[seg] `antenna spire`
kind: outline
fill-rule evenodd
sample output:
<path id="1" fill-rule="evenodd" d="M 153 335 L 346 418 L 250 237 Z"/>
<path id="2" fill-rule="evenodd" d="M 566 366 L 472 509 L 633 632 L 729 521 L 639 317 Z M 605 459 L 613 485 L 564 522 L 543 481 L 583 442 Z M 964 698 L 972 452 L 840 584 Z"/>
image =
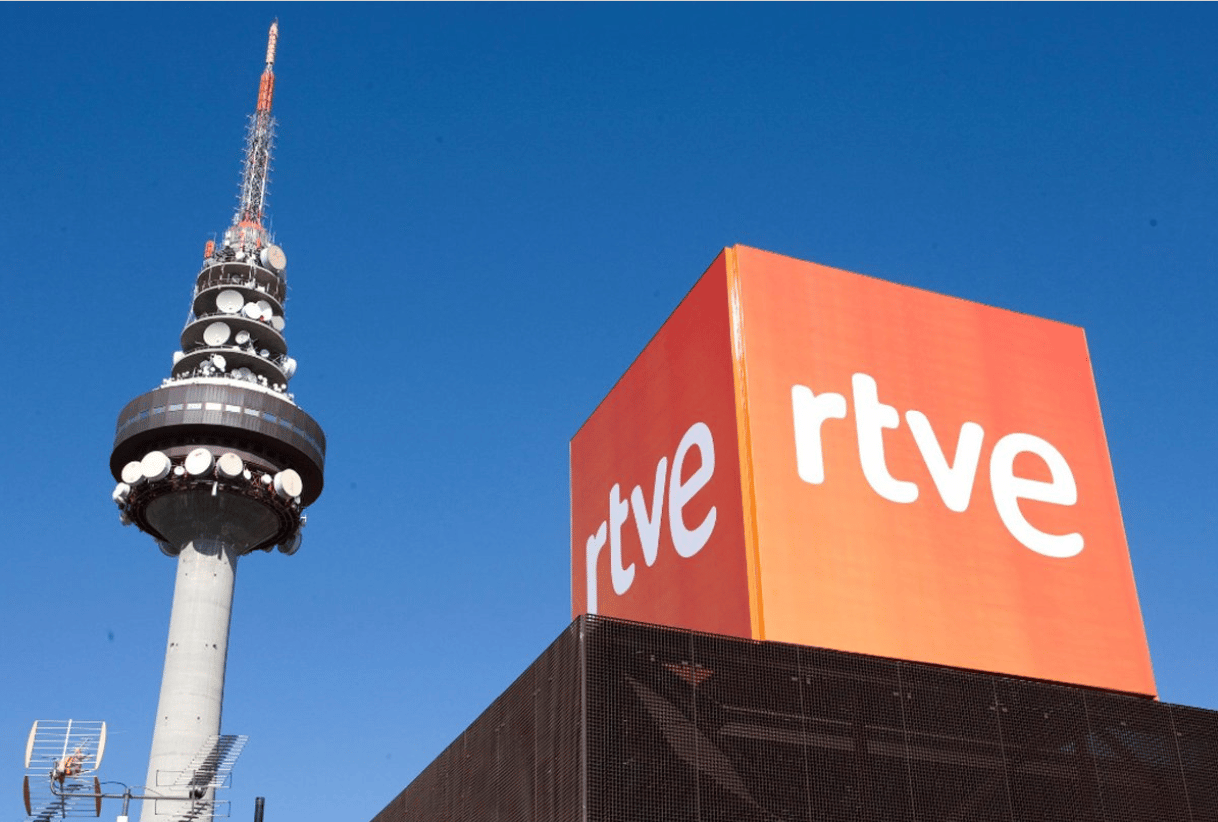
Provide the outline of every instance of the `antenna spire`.
<path id="1" fill-rule="evenodd" d="M 260 81 L 259 93 L 256 111 L 261 112 L 265 111 L 269 112 L 271 108 L 274 86 L 274 79 L 273 68 L 278 36 L 277 19 L 271 25 L 269 30 L 266 57 L 266 65 Z"/>
<path id="2" fill-rule="evenodd" d="M 268 34 L 265 68 L 261 76 L 255 113 L 250 117 L 246 138 L 246 148 L 239 202 L 232 226 L 226 233 L 225 246 L 252 250 L 269 245 L 269 236 L 263 224 L 275 127 L 275 122 L 271 113 L 275 79 L 273 69 L 278 37 L 278 25 L 276 19 L 271 25 Z"/>

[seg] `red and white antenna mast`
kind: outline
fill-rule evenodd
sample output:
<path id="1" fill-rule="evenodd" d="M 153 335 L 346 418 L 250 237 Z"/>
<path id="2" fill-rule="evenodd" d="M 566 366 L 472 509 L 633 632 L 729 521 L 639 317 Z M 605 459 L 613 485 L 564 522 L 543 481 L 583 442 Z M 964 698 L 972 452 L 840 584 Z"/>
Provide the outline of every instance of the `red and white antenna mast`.
<path id="1" fill-rule="evenodd" d="M 225 234 L 225 246 L 250 251 L 267 246 L 270 242 L 268 233 L 263 225 L 272 152 L 275 133 L 275 121 L 271 113 L 275 79 L 273 70 L 278 34 L 277 19 L 269 28 L 265 68 L 260 80 L 256 109 L 250 119 L 246 137 L 246 148 L 239 202 L 232 226 Z"/>

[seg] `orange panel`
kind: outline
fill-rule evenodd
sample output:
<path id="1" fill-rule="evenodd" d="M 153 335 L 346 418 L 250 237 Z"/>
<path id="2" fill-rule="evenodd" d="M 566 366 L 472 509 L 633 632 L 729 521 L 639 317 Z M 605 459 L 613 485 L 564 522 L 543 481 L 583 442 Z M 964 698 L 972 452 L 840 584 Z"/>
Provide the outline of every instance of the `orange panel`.
<path id="1" fill-rule="evenodd" d="M 588 612 L 747 637 L 751 635 L 742 539 L 741 496 L 725 262 L 722 254 L 684 300 L 571 442 L 572 589 L 573 615 Z"/>
<path id="2" fill-rule="evenodd" d="M 764 638 L 1149 694 L 1154 694 L 1153 677 L 1083 332 L 1077 328 L 737 246 L 751 453 Z"/>

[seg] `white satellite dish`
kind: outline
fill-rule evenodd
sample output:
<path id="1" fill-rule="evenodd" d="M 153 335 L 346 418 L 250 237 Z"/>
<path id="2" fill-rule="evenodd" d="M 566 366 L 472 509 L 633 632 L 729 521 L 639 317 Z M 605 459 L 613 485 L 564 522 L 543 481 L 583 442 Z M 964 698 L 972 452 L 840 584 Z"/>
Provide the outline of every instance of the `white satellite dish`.
<path id="1" fill-rule="evenodd" d="M 283 332 L 285 325 L 285 319 L 279 315 L 272 315 L 269 321 L 272 327 L 277 331 L 281 333 Z"/>
<path id="2" fill-rule="evenodd" d="M 161 451 L 152 451 L 145 455 L 140 464 L 144 477 L 151 481 L 158 481 L 165 478 L 169 473 L 172 467 L 169 457 Z"/>
<path id="3" fill-rule="evenodd" d="M 234 374 L 239 378 L 245 380 L 250 380 L 253 375 L 249 368 L 243 366 L 235 370 Z"/>
<path id="4" fill-rule="evenodd" d="M 213 455 L 207 448 L 196 448 L 189 453 L 185 459 L 184 464 L 186 472 L 193 476 L 198 477 L 204 475 L 211 469 L 213 462 Z"/>
<path id="5" fill-rule="evenodd" d="M 279 551 L 289 556 L 293 555 L 298 551 L 302 541 L 302 536 L 298 531 L 278 546 Z"/>
<path id="6" fill-rule="evenodd" d="M 286 378 L 291 379 L 297 371 L 297 361 L 293 358 L 289 357 L 285 359 L 283 366 L 283 371 Z"/>
<path id="7" fill-rule="evenodd" d="M 286 267 L 286 256 L 283 250 L 276 245 L 270 244 L 262 249 L 260 255 L 260 259 L 263 265 L 277 273 L 282 272 Z"/>
<path id="8" fill-rule="evenodd" d="M 250 336 L 249 332 L 245 330 L 242 330 L 237 332 L 234 338 L 236 345 L 244 345 L 250 341 Z"/>
<path id="9" fill-rule="evenodd" d="M 203 333 L 203 337 L 204 341 L 207 345 L 212 347 L 224 345 L 229 339 L 231 334 L 231 329 L 226 323 L 219 321 L 210 324 L 206 327 Z"/>
<path id="10" fill-rule="evenodd" d="M 227 289 L 220 292 L 217 296 L 216 302 L 218 310 L 227 314 L 234 314 L 240 312 L 245 301 L 240 292 L 232 289 Z"/>
<path id="11" fill-rule="evenodd" d="M 303 483 L 299 474 L 293 469 L 289 468 L 276 474 L 273 480 L 274 489 L 278 495 L 284 498 L 294 498 L 300 496 L 303 489 Z"/>
<path id="12" fill-rule="evenodd" d="M 126 501 L 130 493 L 130 485 L 124 482 L 119 482 L 112 493 L 112 500 L 117 503 L 122 503 Z"/>
<path id="13" fill-rule="evenodd" d="M 242 312 L 245 316 L 251 319 L 257 320 L 261 318 L 261 310 L 256 303 L 250 302 L 244 305 Z"/>
<path id="14" fill-rule="evenodd" d="M 211 361 L 215 368 L 221 372 L 225 371 L 227 364 L 226 360 L 221 354 L 216 354 L 211 356 Z"/>
<path id="15" fill-rule="evenodd" d="M 176 365 L 186 354 L 182 351 L 174 351 L 173 354 L 173 364 Z"/>
<path id="16" fill-rule="evenodd" d="M 270 353 L 268 349 L 263 348 L 258 351 L 259 355 L 264 358 L 268 358 Z"/>
<path id="17" fill-rule="evenodd" d="M 120 473 L 122 482 L 130 486 L 138 485 L 144 481 L 144 476 L 141 462 L 137 461 L 133 461 L 125 464 Z"/>
<path id="18" fill-rule="evenodd" d="M 273 315 L 273 309 L 267 301 L 263 300 L 259 300 L 254 304 L 259 308 L 260 312 L 259 320 L 260 319 L 265 322 L 269 322 L 269 321 Z"/>
<path id="19" fill-rule="evenodd" d="M 244 470 L 244 465 L 243 461 L 237 454 L 230 452 L 226 452 L 219 457 L 217 461 L 217 467 L 222 476 L 232 479 L 241 476 Z"/>

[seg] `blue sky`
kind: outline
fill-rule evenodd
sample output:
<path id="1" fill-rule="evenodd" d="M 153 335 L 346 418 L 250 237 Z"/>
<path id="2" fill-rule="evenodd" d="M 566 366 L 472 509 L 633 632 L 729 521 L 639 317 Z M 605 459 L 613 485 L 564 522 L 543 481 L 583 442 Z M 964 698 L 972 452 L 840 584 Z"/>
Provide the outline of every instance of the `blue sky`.
<path id="1" fill-rule="evenodd" d="M 273 228 L 289 259 L 288 344 L 301 365 L 292 390 L 329 435 L 326 492 L 312 509 L 300 554 L 249 557 L 239 565 L 224 718 L 225 731 L 251 735 L 229 792 L 239 819 L 265 794 L 268 819 L 369 819 L 508 685 L 569 621 L 567 441 L 722 247 L 740 243 L 1085 327 L 1160 693 L 1163 700 L 1218 709 L 1218 640 L 1214 306 L 1218 299 L 1218 109 L 1213 5 L 222 5 L 0 6 L 0 239 L 8 253 L 0 311 L 8 390 L 0 409 L 7 469 L 0 474 L 3 565 L 0 744 L 9 751 L 5 813 L 19 815 L 20 747 L 34 718 L 107 719 L 112 733 L 103 778 L 143 781 L 175 569 L 147 537 L 117 523 L 107 465 L 117 411 L 167 376 L 205 241 L 228 226 L 235 203 L 245 117 L 253 108 L 269 20 L 281 20 L 275 107 L 281 130 L 269 200 Z"/>

